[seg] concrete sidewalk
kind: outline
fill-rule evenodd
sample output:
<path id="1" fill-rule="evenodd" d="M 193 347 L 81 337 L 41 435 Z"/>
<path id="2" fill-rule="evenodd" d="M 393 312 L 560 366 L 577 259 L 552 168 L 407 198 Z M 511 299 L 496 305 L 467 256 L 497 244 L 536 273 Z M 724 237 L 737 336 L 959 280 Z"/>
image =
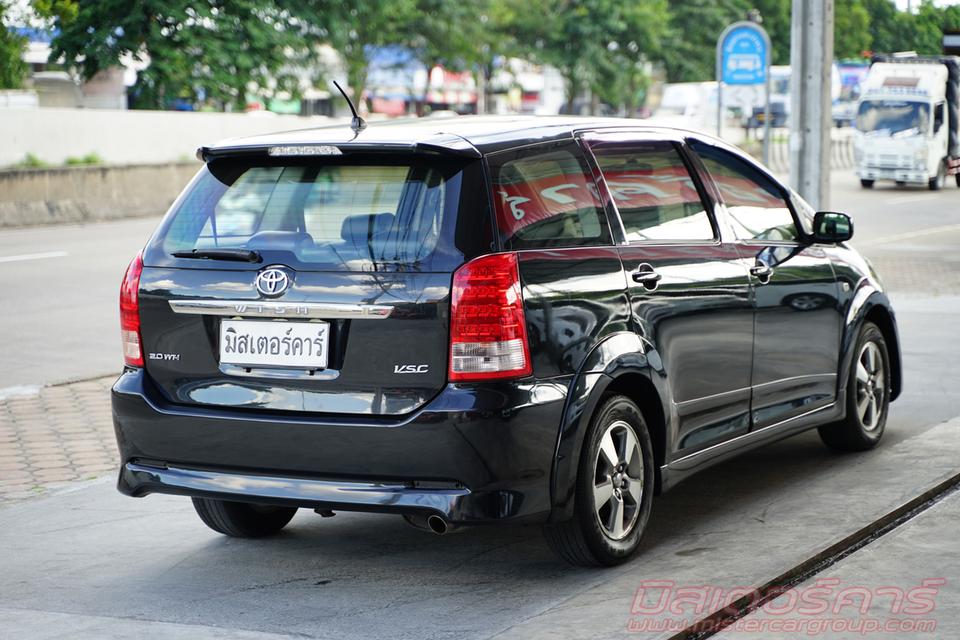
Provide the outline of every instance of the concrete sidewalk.
<path id="1" fill-rule="evenodd" d="M 955 492 L 938 504 L 815 577 L 797 586 L 796 594 L 810 593 L 817 586 L 829 588 L 835 596 L 827 600 L 832 609 L 816 616 L 805 615 L 795 605 L 800 596 L 785 594 L 716 636 L 718 640 L 742 640 L 761 637 L 767 640 L 807 637 L 833 638 L 860 637 L 856 630 L 859 626 L 866 630 L 880 626 L 885 628 L 874 633 L 899 640 L 914 639 L 960 638 L 960 495 Z M 785 626 L 792 622 L 798 627 L 806 625 L 807 631 L 788 632 L 772 630 L 774 620 Z M 821 633 L 809 632 L 825 624 L 828 619 L 832 628 Z M 899 590 L 910 594 L 898 602 Z M 924 584 L 928 590 L 924 593 L 917 592 Z M 934 607 L 924 614 L 928 602 Z M 840 595 L 847 588 L 849 599 Z"/>

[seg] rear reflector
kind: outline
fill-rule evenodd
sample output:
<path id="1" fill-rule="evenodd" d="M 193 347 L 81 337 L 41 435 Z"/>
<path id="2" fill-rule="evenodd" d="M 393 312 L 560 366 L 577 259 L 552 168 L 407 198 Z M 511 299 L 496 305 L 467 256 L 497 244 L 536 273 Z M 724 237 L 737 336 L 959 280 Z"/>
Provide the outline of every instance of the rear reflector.
<path id="1" fill-rule="evenodd" d="M 516 253 L 501 253 L 480 257 L 460 267 L 454 275 L 451 299 L 450 361 L 449 380 L 459 382 L 522 377 L 532 374 Z"/>
<path id="2" fill-rule="evenodd" d="M 139 310 L 138 299 L 139 282 L 143 266 L 142 257 L 139 253 L 129 265 L 125 274 L 120 291 L 120 320 L 122 345 L 124 361 L 127 366 L 142 367 L 144 363 L 141 350 Z"/>

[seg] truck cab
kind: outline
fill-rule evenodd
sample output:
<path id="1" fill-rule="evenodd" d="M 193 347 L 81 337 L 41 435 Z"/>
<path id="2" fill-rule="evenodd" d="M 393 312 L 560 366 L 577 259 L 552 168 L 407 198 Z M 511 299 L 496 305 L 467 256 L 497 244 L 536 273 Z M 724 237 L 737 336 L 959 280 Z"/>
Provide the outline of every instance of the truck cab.
<path id="1" fill-rule="evenodd" d="M 858 177 L 865 188 L 871 188 L 876 180 L 893 180 L 899 185 L 910 183 L 926 183 L 933 191 L 942 187 L 948 174 L 956 171 L 951 144 L 950 129 L 956 130 L 956 122 L 951 122 L 948 94 L 951 75 L 946 64 L 919 59 L 909 59 L 896 62 L 875 62 L 868 73 L 856 111 L 854 143 Z"/>

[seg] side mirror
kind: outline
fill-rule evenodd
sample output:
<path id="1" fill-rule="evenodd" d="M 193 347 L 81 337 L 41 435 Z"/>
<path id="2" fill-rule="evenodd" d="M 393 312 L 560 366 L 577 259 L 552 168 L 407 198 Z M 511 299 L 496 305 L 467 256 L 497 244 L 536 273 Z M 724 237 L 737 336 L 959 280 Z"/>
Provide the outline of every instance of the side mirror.
<path id="1" fill-rule="evenodd" d="M 852 238 L 854 229 L 852 220 L 848 215 L 837 212 L 822 211 L 815 214 L 813 224 L 813 238 L 814 242 L 833 243 L 843 242 Z"/>

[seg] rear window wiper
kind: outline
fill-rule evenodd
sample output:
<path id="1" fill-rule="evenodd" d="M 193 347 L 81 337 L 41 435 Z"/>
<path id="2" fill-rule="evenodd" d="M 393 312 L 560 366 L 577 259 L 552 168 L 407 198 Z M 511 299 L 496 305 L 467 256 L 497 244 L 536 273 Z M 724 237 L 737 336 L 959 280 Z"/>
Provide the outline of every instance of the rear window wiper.
<path id="1" fill-rule="evenodd" d="M 173 257 L 193 259 L 203 259 L 226 260 L 248 262 L 256 263 L 262 261 L 259 252 L 246 249 L 236 249 L 224 248 L 222 249 L 195 249 L 184 251 L 178 251 L 172 252 Z"/>

